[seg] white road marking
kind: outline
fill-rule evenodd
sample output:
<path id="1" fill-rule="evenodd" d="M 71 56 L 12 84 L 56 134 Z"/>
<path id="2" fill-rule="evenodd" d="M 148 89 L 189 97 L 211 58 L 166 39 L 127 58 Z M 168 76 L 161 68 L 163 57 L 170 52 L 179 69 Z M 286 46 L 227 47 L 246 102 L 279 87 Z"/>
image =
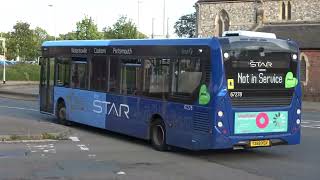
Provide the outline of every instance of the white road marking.
<path id="1" fill-rule="evenodd" d="M 70 137 L 68 138 L 75 142 L 79 142 L 80 141 L 78 137 Z"/>
<path id="2" fill-rule="evenodd" d="M 78 145 L 76 146 L 80 147 L 81 150 L 85 151 L 89 151 L 89 148 L 85 146 L 87 145 L 85 145 L 81 144 L 83 145 Z"/>
<path id="3" fill-rule="evenodd" d="M 54 149 L 46 149 L 48 150 L 43 150 L 43 152 L 48 153 L 56 153 L 56 150 Z"/>
<path id="4" fill-rule="evenodd" d="M 35 109 L 25 108 L 21 107 L 17 107 L 5 106 L 0 106 L 0 108 L 15 109 L 20 110 L 31 111 L 35 112 L 39 112 L 39 110 Z"/>
<path id="5" fill-rule="evenodd" d="M 44 153 L 56 153 L 56 148 L 55 150 L 54 144 L 40 145 L 36 145 L 32 146 L 29 144 L 27 144 L 28 149 L 33 153 L 41 152 Z"/>
<path id="6" fill-rule="evenodd" d="M 126 173 L 122 171 L 120 171 L 116 173 L 118 174 L 116 175 L 126 175 Z"/>
<path id="7" fill-rule="evenodd" d="M 96 157 L 96 155 L 94 154 L 89 154 L 88 157 Z"/>

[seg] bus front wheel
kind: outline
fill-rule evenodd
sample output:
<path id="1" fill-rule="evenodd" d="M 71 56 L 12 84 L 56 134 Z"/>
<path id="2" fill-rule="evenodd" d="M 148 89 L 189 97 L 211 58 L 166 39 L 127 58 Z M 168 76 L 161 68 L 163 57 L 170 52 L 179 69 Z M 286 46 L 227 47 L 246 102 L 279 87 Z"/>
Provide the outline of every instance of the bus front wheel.
<path id="1" fill-rule="evenodd" d="M 66 107 L 64 102 L 60 102 L 58 105 L 57 110 L 57 118 L 59 123 L 65 125 L 71 125 L 71 124 L 66 118 Z"/>
<path id="2" fill-rule="evenodd" d="M 165 151 L 167 150 L 166 137 L 166 132 L 165 125 L 161 119 L 157 119 L 151 123 L 151 131 L 150 133 L 151 137 L 150 137 L 152 145 L 156 150 L 161 151 Z"/>

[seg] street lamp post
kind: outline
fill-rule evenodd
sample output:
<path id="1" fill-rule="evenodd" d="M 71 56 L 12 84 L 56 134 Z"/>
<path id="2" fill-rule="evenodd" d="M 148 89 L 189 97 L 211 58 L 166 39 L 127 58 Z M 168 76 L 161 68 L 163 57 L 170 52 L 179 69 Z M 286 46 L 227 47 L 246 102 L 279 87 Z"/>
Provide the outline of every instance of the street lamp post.
<path id="1" fill-rule="evenodd" d="M 5 44 L 6 40 L 5 38 L 2 38 L 2 32 L 0 35 L 0 45 L 3 50 L 3 84 L 7 83 L 6 82 L 6 42 Z M 2 55 L 1 53 L 0 55 Z"/>
<path id="2" fill-rule="evenodd" d="M 140 35 L 139 31 L 140 25 L 140 4 L 143 2 L 140 0 L 136 1 L 138 2 L 138 14 L 137 25 L 138 35 L 138 39 Z"/>
<path id="3" fill-rule="evenodd" d="M 55 10 L 55 6 L 52 4 L 47 5 L 51 8 L 52 8 L 53 12 L 54 27 L 54 38 L 56 42 L 56 23 Z"/>
<path id="4" fill-rule="evenodd" d="M 165 37 L 165 32 L 166 34 L 165 30 L 166 31 L 165 23 L 166 25 L 166 0 L 163 0 L 163 37 Z"/>
<path id="5" fill-rule="evenodd" d="M 7 83 L 6 82 L 6 61 L 4 58 L 3 67 L 3 84 Z"/>

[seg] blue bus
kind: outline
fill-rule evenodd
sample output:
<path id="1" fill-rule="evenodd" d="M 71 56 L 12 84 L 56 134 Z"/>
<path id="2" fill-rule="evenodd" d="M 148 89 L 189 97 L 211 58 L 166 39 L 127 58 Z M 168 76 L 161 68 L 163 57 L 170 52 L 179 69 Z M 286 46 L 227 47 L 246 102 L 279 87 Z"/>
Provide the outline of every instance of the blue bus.
<path id="1" fill-rule="evenodd" d="M 44 42 L 42 46 L 40 93 L 40 112 L 55 115 L 60 123 L 67 124 L 74 122 L 91 126 L 144 139 L 149 140 L 156 150 L 166 150 L 168 146 L 173 146 L 193 150 L 218 149 L 225 149 L 230 148 L 237 149 L 299 144 L 300 140 L 301 104 L 301 90 L 299 76 L 299 49 L 293 41 L 273 38 L 243 36 L 239 33 L 217 38 L 175 39 L 157 40 L 152 39 L 142 40 L 104 40 L 52 41 Z"/>

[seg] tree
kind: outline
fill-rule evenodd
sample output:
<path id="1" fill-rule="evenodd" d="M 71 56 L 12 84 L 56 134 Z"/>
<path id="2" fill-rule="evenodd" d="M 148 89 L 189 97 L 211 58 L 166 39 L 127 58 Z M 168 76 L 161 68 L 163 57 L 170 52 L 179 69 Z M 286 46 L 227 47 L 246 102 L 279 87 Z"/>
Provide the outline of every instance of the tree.
<path id="1" fill-rule="evenodd" d="M 0 55 L 3 55 L 4 53 L 4 47 L 3 49 L 2 45 L 0 45 Z"/>
<path id="2" fill-rule="evenodd" d="M 75 32 L 69 32 L 66 34 L 60 34 L 58 38 L 58 40 L 77 40 L 77 33 Z"/>
<path id="3" fill-rule="evenodd" d="M 178 21 L 176 22 L 174 26 L 175 32 L 179 37 L 183 37 L 192 38 L 196 37 L 196 13 L 192 13 L 190 14 L 184 15 L 180 17 Z"/>
<path id="4" fill-rule="evenodd" d="M 34 43 L 33 41 L 35 48 L 32 50 L 34 50 L 33 54 L 35 55 L 34 58 L 38 57 L 39 55 L 40 57 L 40 49 L 43 42 L 46 41 L 54 40 L 55 39 L 54 37 L 49 35 L 46 31 L 46 30 L 43 29 L 39 27 L 36 27 L 34 31 L 33 29 L 33 35 L 34 39 L 33 37 Z"/>
<path id="5" fill-rule="evenodd" d="M 9 33 L 8 37 L 7 37 L 8 57 L 14 58 L 18 57 L 22 57 L 24 59 L 28 59 L 26 60 L 33 59 L 36 55 L 33 53 L 36 51 L 32 50 L 35 48 L 35 41 L 33 32 L 30 28 L 30 24 L 23 22 L 18 22 L 13 26 L 14 31 Z"/>
<path id="6" fill-rule="evenodd" d="M 102 39 L 103 35 L 102 33 L 98 31 L 98 27 L 97 26 L 94 22 L 92 18 L 90 17 L 85 16 L 81 21 L 77 22 L 77 28 L 76 35 L 76 39 L 81 40 L 89 40 Z M 73 35 L 75 34 L 71 34 L 67 33 L 72 36 L 67 37 L 70 38 L 70 37 L 74 38 Z"/>
<path id="7" fill-rule="evenodd" d="M 16 59 L 17 57 L 21 57 L 23 61 L 24 60 L 33 60 L 40 56 L 40 51 L 41 45 L 44 41 L 48 40 L 52 40 L 55 38 L 53 37 L 48 35 L 48 33 L 43 29 L 39 27 L 35 28 L 34 30 L 30 28 L 30 24 L 23 22 L 18 22 L 14 25 L 13 29 L 13 31 L 6 34 L 5 35 L 6 38 L 7 52 L 6 56 L 10 59 Z"/>
<path id="8" fill-rule="evenodd" d="M 125 16 L 121 16 L 117 21 L 112 27 L 108 27 L 104 28 L 104 38 L 109 39 L 130 39 L 147 38 L 147 36 L 138 31 L 136 25 L 129 19 Z"/>

